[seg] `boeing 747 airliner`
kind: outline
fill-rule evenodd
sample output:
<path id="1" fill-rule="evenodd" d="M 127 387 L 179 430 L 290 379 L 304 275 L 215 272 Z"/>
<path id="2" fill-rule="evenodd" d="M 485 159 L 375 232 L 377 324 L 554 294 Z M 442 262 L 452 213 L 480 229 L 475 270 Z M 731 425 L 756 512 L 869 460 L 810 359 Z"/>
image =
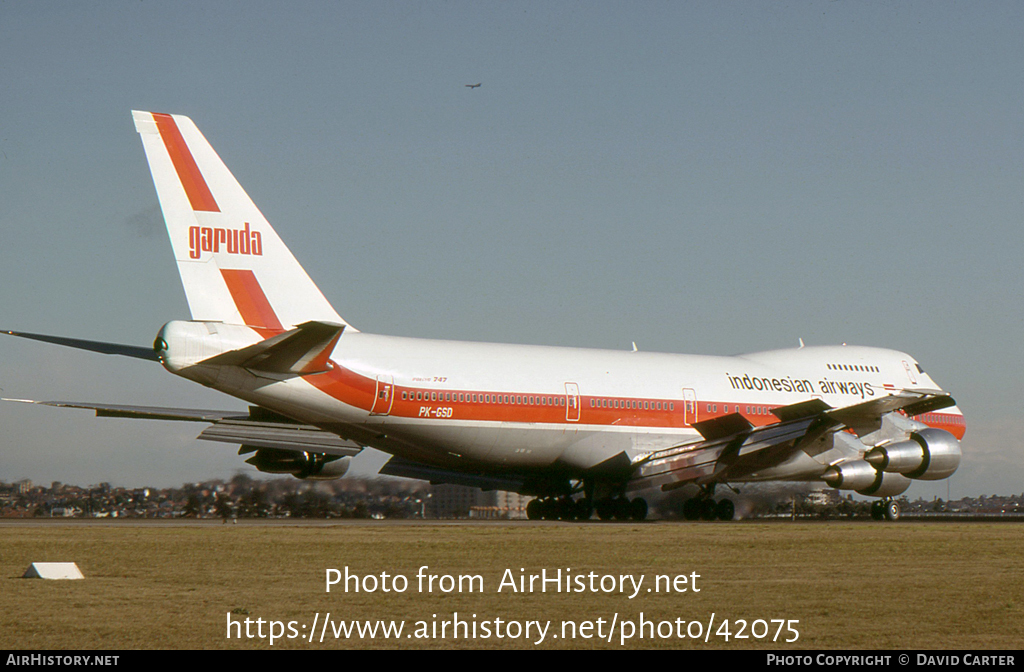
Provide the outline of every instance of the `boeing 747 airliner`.
<path id="1" fill-rule="evenodd" d="M 600 518 L 644 519 L 655 496 L 686 486 L 693 494 L 684 507 L 686 518 L 732 519 L 733 500 L 716 495 L 716 487 L 773 480 L 816 482 L 878 498 L 872 512 L 877 519 L 900 517 L 895 498 L 916 479 L 947 479 L 959 466 L 965 423 L 954 402 L 908 353 L 872 347 L 804 347 L 723 357 L 429 340 L 377 335 L 358 330 L 338 315 L 191 120 L 185 116 L 135 111 L 134 121 L 144 147 L 193 319 L 165 323 L 150 348 L 9 331 L 13 335 L 161 363 L 169 372 L 249 402 L 250 412 L 240 413 L 71 402 L 33 402 L 95 410 L 101 416 L 171 419 L 209 423 L 197 438 L 237 444 L 256 470 L 313 479 L 342 477 L 352 456 L 369 445 L 393 456 L 381 470 L 385 474 L 535 495 L 527 511 L 531 518 L 588 519 L 596 512 Z"/>

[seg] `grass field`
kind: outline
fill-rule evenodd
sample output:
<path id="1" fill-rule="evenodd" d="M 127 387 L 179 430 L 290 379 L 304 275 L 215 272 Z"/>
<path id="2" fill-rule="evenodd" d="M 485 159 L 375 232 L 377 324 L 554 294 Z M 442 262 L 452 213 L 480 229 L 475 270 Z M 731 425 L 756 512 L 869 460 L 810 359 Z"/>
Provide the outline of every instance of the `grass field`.
<path id="1" fill-rule="evenodd" d="M 271 648 L 266 638 L 227 638 L 227 618 L 258 620 L 293 622 L 293 639 L 284 625 L 272 648 L 500 648 L 568 647 L 777 648 L 883 649 L 904 648 L 1020 649 L 1024 641 L 1024 528 L 1011 523 L 841 523 L 461 524 L 397 523 L 301 524 L 142 524 L 85 522 L 0 525 L 0 649 Z M 618 592 L 496 592 L 507 567 L 515 574 L 571 568 L 573 575 L 631 575 L 645 578 L 635 599 Z M 312 643 L 306 640 L 316 615 L 320 624 L 329 611 L 332 619 L 406 620 L 401 638 L 335 639 L 329 628 L 321 644 L 319 624 Z M 402 574 L 410 580 L 406 592 L 345 593 L 340 585 L 325 593 L 327 568 L 364 574 Z M 675 637 L 619 639 L 642 614 L 647 621 L 700 621 L 702 630 L 715 613 L 709 641 Z M 419 592 L 415 574 L 425 564 L 430 575 L 481 575 L 483 592 Z M 18 578 L 33 561 L 75 561 L 87 578 L 83 581 L 43 581 Z M 443 639 L 406 636 L 451 619 L 455 611 L 466 623 L 478 622 L 477 639 L 453 638 L 450 624 Z M 536 631 L 498 638 L 494 621 L 552 621 L 541 645 Z M 658 575 L 690 577 L 695 571 L 700 592 L 648 592 Z M 591 638 L 562 638 L 561 621 L 592 622 Z M 798 641 L 786 630 L 772 643 L 777 626 L 770 619 L 797 620 Z M 749 636 L 755 619 L 768 620 L 768 636 L 760 639 Z M 737 619 L 747 620 L 746 639 L 736 639 Z M 728 618 L 731 635 L 726 641 L 720 624 Z M 490 621 L 490 638 L 481 638 L 483 621 Z M 606 640 L 613 617 L 618 622 L 610 643 Z M 599 617 L 605 639 L 597 639 Z"/>

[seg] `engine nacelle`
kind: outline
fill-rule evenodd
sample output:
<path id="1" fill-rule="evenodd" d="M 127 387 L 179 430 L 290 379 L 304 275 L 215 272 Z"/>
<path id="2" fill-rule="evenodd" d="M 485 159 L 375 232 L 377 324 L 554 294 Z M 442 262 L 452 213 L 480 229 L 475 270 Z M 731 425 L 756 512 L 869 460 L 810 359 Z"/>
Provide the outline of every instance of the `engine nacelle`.
<path id="1" fill-rule="evenodd" d="M 340 478 L 345 475 L 350 465 L 351 457 L 338 457 L 317 453 L 261 448 L 245 462 L 256 467 L 259 471 L 267 473 L 288 474 L 300 479 L 321 480 L 330 480 Z"/>
<path id="2" fill-rule="evenodd" d="M 910 479 L 900 474 L 884 472 L 879 471 L 877 481 L 867 488 L 857 490 L 856 492 L 861 495 L 877 497 L 894 497 L 906 491 L 910 486 L 912 482 Z"/>
<path id="3" fill-rule="evenodd" d="M 832 466 L 821 476 L 829 486 L 839 489 L 848 490 L 853 490 L 862 495 L 880 497 L 891 497 L 905 492 L 909 487 L 911 483 L 910 479 L 898 473 L 889 473 L 878 470 L 868 462 L 861 460 L 857 460 Z"/>
<path id="4" fill-rule="evenodd" d="M 891 473 L 898 473 L 912 479 L 931 480 L 940 480 L 951 476 L 958 468 L 962 453 L 959 441 L 948 431 L 932 428 L 928 428 L 911 434 L 910 440 L 897 442 L 874 448 L 865 455 L 865 460 L 879 469 Z"/>
<path id="5" fill-rule="evenodd" d="M 872 486 L 877 479 L 879 472 L 868 462 L 857 460 L 835 465 L 826 470 L 822 477 L 829 486 L 839 489 L 856 490 Z"/>

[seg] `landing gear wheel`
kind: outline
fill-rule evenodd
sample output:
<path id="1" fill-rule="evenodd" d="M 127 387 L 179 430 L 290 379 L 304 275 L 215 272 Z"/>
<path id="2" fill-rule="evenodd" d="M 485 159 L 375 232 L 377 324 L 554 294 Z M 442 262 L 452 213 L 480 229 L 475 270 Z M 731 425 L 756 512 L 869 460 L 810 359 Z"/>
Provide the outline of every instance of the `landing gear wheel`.
<path id="1" fill-rule="evenodd" d="M 582 521 L 589 520 L 593 513 L 593 508 L 587 499 L 580 499 L 575 502 L 574 507 L 575 519 Z"/>
<path id="2" fill-rule="evenodd" d="M 601 520 L 609 520 L 614 517 L 615 509 L 613 501 L 607 498 L 599 500 L 596 504 L 596 512 Z"/>
<path id="3" fill-rule="evenodd" d="M 716 506 L 716 515 L 719 520 L 726 521 L 734 520 L 735 512 L 735 505 L 730 499 L 721 499 Z"/>
<path id="4" fill-rule="evenodd" d="M 711 521 L 717 519 L 717 507 L 714 501 L 715 500 L 709 499 L 702 500 L 701 505 L 701 518 L 704 520 Z"/>
<path id="5" fill-rule="evenodd" d="M 619 497 L 614 499 L 614 515 L 617 520 L 628 520 L 631 516 L 631 512 L 630 501 L 624 497 Z"/>
<path id="6" fill-rule="evenodd" d="M 551 502 L 551 517 L 555 520 L 571 520 L 573 511 L 572 506 L 572 501 L 565 499 L 553 499 Z"/>
<path id="7" fill-rule="evenodd" d="M 693 498 L 686 501 L 683 506 L 683 515 L 686 520 L 695 521 L 699 519 L 701 515 L 701 499 Z"/>
<path id="8" fill-rule="evenodd" d="M 641 521 L 646 518 L 648 511 L 648 506 L 645 500 L 641 498 L 636 498 L 629 503 L 630 515 L 631 518 L 636 521 Z"/>
<path id="9" fill-rule="evenodd" d="M 559 501 L 552 499 L 547 499 L 543 500 L 542 517 L 545 520 L 557 520 L 560 516 L 560 512 Z"/>
<path id="10" fill-rule="evenodd" d="M 873 520 L 879 521 L 884 518 L 884 504 L 881 500 L 877 500 L 871 504 L 871 516 Z"/>
<path id="11" fill-rule="evenodd" d="M 540 520 L 543 516 L 543 507 L 542 502 L 538 499 L 533 499 L 526 505 L 526 515 L 529 520 Z"/>
<path id="12" fill-rule="evenodd" d="M 899 519 L 901 513 L 899 504 L 895 500 L 885 503 L 884 508 L 884 518 L 889 521 L 895 521 Z"/>

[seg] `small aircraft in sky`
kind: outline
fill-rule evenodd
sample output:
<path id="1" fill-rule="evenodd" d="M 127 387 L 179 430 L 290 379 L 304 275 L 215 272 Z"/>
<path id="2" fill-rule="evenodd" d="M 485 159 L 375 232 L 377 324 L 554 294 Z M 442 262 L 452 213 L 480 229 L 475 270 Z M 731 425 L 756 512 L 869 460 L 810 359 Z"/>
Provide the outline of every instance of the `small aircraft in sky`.
<path id="1" fill-rule="evenodd" d="M 731 520 L 736 508 L 726 491 L 753 481 L 804 481 L 878 498 L 871 511 L 876 519 L 897 519 L 901 513 L 895 499 L 915 480 L 947 479 L 959 467 L 965 422 L 955 403 L 908 353 L 881 348 L 848 346 L 801 347 L 725 357 L 431 340 L 371 334 L 354 328 L 335 311 L 191 120 L 186 116 L 136 111 L 132 113 L 145 150 L 192 317 L 162 326 L 151 348 L 11 331 L 6 334 L 159 363 L 170 372 L 250 403 L 249 412 L 164 408 L 84 402 L 33 401 L 29 403 L 94 410 L 98 416 L 207 422 L 197 438 L 240 445 L 239 454 L 260 471 L 313 479 L 341 478 L 351 458 L 369 445 L 391 455 L 383 474 L 534 495 L 526 511 L 531 519 L 645 519 L 649 505 L 665 493 L 686 488 L 685 518 Z"/>
<path id="2" fill-rule="evenodd" d="M 475 84 L 466 84 L 465 87 L 473 89 L 477 88 L 483 85 L 481 84 L 483 83 L 479 83 Z"/>

